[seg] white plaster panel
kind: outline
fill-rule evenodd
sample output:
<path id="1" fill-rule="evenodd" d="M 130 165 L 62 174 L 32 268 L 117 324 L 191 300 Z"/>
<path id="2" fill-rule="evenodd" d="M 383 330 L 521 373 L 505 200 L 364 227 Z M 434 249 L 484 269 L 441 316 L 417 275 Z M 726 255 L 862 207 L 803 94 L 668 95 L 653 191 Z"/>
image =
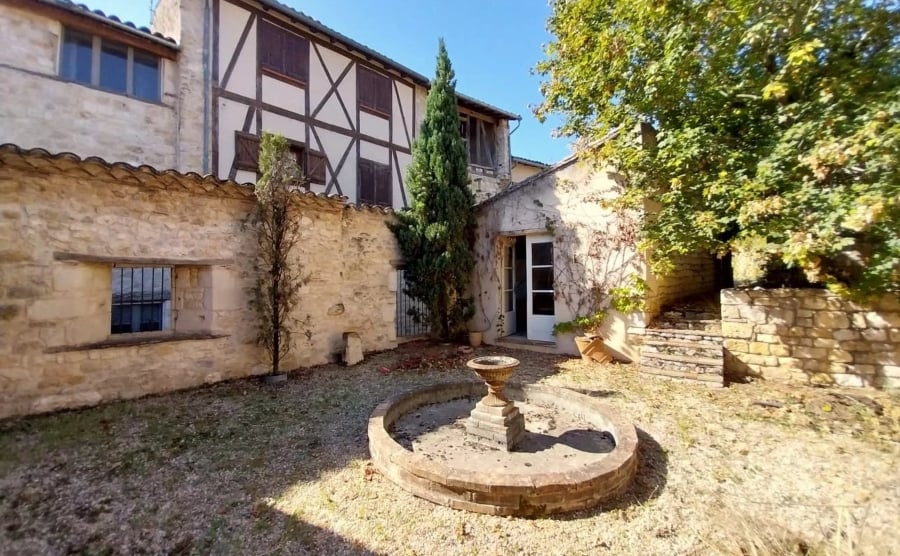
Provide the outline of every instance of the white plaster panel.
<path id="1" fill-rule="evenodd" d="M 336 169 L 344 153 L 350 145 L 353 140 L 348 136 L 319 128 L 315 128 L 320 140 L 319 146 L 319 150 L 325 153 L 328 159 L 332 169 Z M 344 165 L 344 169 L 350 166 L 355 166 L 355 153 L 352 147 Z M 343 170 L 339 175 L 339 185 L 345 195 L 344 184 L 340 180 L 344 173 Z M 330 169 L 327 173 L 327 182 L 332 178 Z"/>
<path id="2" fill-rule="evenodd" d="M 220 14 L 219 53 L 219 79 L 224 78 L 225 72 L 235 52 L 238 42 L 250 15 L 248 11 L 227 2 L 222 2 Z M 227 85 L 227 90 L 246 96 L 256 98 L 256 35 L 255 28 L 257 23 L 255 21 L 240 53 Z"/>
<path id="3" fill-rule="evenodd" d="M 375 115 L 364 112 L 360 112 L 360 133 L 386 141 L 390 140 L 389 131 L 389 120 Z"/>
<path id="4" fill-rule="evenodd" d="M 360 148 L 360 156 L 365 159 L 384 164 L 389 164 L 389 152 L 387 148 L 364 141 L 361 141 Z"/>
<path id="5" fill-rule="evenodd" d="M 355 126 L 355 70 L 351 69 L 339 86 L 338 91 L 329 95 L 315 119 L 352 130 Z M 349 59 L 323 46 L 318 47 L 332 80 L 337 80 L 349 63 Z M 330 88 L 331 84 L 316 55 L 312 55 L 321 73 L 316 79 L 317 99 L 310 104 L 314 110 Z M 346 115 L 341 105 L 342 100 L 347 110 Z M 352 88 L 347 87 L 348 82 L 352 82 Z"/>
<path id="6" fill-rule="evenodd" d="M 262 131 L 267 132 L 278 133 L 291 140 L 305 144 L 305 124 L 287 117 L 265 111 L 263 111 L 262 118 Z"/>
<path id="7" fill-rule="evenodd" d="M 426 109 L 428 91 L 423 87 L 416 86 L 415 95 L 415 135 L 417 136 L 425 115 Z"/>
<path id="8" fill-rule="evenodd" d="M 219 151 L 218 158 L 219 162 L 218 177 L 227 178 L 231 168 L 235 154 L 234 131 L 242 129 L 248 108 L 247 105 L 224 99 L 219 99 L 219 136 L 218 141 Z"/>
<path id="9" fill-rule="evenodd" d="M 357 107 L 357 82 L 356 69 L 354 66 L 345 77 L 338 87 L 338 91 L 349 113 L 354 120 L 351 127 L 355 128 L 356 124 L 355 118 Z"/>
<path id="10" fill-rule="evenodd" d="M 329 82 L 319 58 L 316 54 L 314 48 L 323 49 L 319 46 L 311 43 L 310 48 L 310 56 L 309 77 L 307 86 L 310 97 L 310 109 L 314 110 L 318 105 L 328 90 L 330 86 Z"/>
<path id="11" fill-rule="evenodd" d="M 320 111 L 315 117 L 316 120 L 328 123 L 350 130 L 355 126 L 348 119 L 336 95 L 332 94 L 327 100 Z M 348 111 L 352 119 L 354 115 Z"/>
<path id="12" fill-rule="evenodd" d="M 235 181 L 239 183 L 255 183 L 257 178 L 256 174 L 253 172 L 243 170 L 239 170 L 236 175 Z"/>
<path id="13" fill-rule="evenodd" d="M 265 103 L 301 114 L 305 114 L 305 99 L 306 91 L 302 88 L 291 84 L 281 80 L 264 75 L 262 78 L 262 98 Z"/>
<path id="14" fill-rule="evenodd" d="M 404 153 L 396 152 L 396 158 L 400 168 L 395 168 L 394 177 L 394 208 L 404 208 L 403 200 L 404 198 L 401 189 L 404 188 L 406 181 L 406 170 L 411 160 L 411 156 Z M 410 201 L 408 190 L 405 191 L 407 207 Z"/>
<path id="15" fill-rule="evenodd" d="M 410 128 L 412 124 L 412 114 L 413 88 L 401 83 L 400 81 L 394 80 L 396 86 L 396 90 L 392 92 L 393 98 L 393 144 L 400 145 L 406 147 L 410 146 L 407 137 L 407 133 L 411 139 L 412 135 Z M 404 125 L 408 128 L 404 131 Z"/>

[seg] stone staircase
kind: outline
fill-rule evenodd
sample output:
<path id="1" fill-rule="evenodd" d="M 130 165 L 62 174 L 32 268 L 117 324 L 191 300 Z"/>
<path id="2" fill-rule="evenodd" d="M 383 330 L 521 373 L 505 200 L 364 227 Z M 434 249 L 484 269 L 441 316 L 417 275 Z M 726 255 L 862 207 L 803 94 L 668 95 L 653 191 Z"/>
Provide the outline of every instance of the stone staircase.
<path id="1" fill-rule="evenodd" d="M 719 305 L 717 299 L 695 298 L 676 303 L 662 312 L 646 330 L 640 352 L 640 373 L 682 380 L 699 381 L 711 387 L 723 387 L 723 368 L 724 362 Z"/>

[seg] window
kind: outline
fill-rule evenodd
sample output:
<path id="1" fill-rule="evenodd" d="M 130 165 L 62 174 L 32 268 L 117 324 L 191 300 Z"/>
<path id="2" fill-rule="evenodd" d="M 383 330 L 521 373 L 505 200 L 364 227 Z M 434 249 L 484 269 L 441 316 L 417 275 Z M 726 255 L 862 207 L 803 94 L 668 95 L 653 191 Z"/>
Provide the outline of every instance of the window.
<path id="1" fill-rule="evenodd" d="M 358 202 L 367 204 L 387 206 L 392 206 L 392 179 L 390 166 L 363 159 L 359 161 L 359 189 Z"/>
<path id="2" fill-rule="evenodd" d="M 392 113 L 392 101 L 391 90 L 392 82 L 391 78 L 380 74 L 362 66 L 357 65 L 357 82 L 358 102 L 361 109 L 374 112 L 378 115 L 390 117 Z"/>
<path id="3" fill-rule="evenodd" d="M 308 80 L 309 66 L 309 44 L 308 40 L 267 21 L 261 21 L 261 27 L 260 64 L 264 70 L 271 72 L 281 77 L 287 77 L 305 84 Z"/>
<path id="4" fill-rule="evenodd" d="M 312 151 L 307 153 L 303 143 L 291 142 L 290 147 L 305 177 L 309 182 L 324 185 L 326 181 L 326 155 Z M 258 136 L 242 132 L 235 131 L 235 165 L 237 169 L 254 172 L 259 172 L 259 158 L 260 140 Z M 307 165 L 307 155 L 309 160 Z"/>
<path id="5" fill-rule="evenodd" d="M 105 39 L 65 28 L 60 55 L 59 74 L 64 79 L 159 103 L 161 96 L 160 59 L 154 55 Z"/>
<path id="6" fill-rule="evenodd" d="M 555 311 L 554 302 L 553 249 L 553 242 L 532 243 L 531 248 L 531 279 L 532 301 L 532 314 L 537 315 L 553 315 Z"/>
<path id="7" fill-rule="evenodd" d="M 461 115 L 461 135 L 466 145 L 469 164 L 490 169 L 496 169 L 495 141 L 496 129 L 495 124 L 473 116 Z"/>
<path id="8" fill-rule="evenodd" d="M 117 334 L 168 330 L 172 328 L 172 267 L 114 267 L 112 273 L 111 334 Z"/>

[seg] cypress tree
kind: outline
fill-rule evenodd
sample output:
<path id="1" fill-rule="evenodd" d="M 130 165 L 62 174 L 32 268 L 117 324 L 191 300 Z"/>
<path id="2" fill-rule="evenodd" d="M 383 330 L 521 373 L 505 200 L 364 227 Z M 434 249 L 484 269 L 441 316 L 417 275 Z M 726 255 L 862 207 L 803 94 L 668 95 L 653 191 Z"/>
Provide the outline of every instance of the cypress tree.
<path id="1" fill-rule="evenodd" d="M 466 148 L 461 135 L 454 74 L 444 41 L 440 38 L 435 75 L 428 95 L 424 121 L 412 147 L 412 160 L 407 170 L 406 182 L 411 198 L 410 207 L 398 213 L 398 222 L 390 226 L 396 236 L 406 264 L 406 294 L 425 303 L 428 315 L 413 315 L 428 320 L 433 338 L 448 340 L 465 332 L 466 321 L 474 314 L 472 298 L 464 296 L 476 261 L 472 249 L 475 235 L 474 197 L 468 186 L 469 182 Z"/>

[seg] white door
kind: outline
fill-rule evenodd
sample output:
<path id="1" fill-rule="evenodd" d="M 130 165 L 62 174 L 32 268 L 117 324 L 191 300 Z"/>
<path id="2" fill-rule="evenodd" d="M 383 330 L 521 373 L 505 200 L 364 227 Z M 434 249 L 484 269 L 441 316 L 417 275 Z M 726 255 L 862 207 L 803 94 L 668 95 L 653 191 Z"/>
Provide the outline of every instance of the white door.
<path id="1" fill-rule="evenodd" d="M 554 341 L 552 330 L 555 323 L 554 296 L 553 236 L 526 236 L 527 332 L 528 340 Z"/>
<path id="2" fill-rule="evenodd" d="M 515 275 L 515 244 L 504 247 L 502 266 L 502 273 L 501 312 L 504 316 L 503 331 L 503 335 L 511 335 L 517 333 L 516 324 L 515 301 L 515 286 L 517 279 Z"/>

